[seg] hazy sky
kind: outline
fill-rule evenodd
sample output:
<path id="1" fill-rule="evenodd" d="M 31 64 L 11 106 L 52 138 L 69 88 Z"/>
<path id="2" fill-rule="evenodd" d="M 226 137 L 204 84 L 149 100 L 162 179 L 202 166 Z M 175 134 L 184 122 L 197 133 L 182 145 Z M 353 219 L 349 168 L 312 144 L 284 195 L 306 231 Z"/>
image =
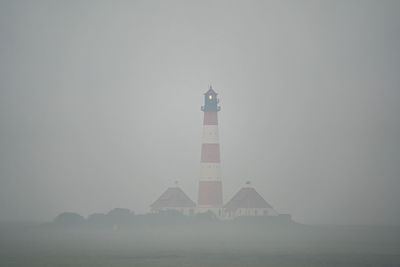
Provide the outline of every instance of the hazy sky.
<path id="1" fill-rule="evenodd" d="M 291 214 L 295 220 L 308 223 L 374 224 L 379 223 L 400 224 L 400 7 L 399 1 L 15 1 L 0 1 L 0 220 L 50 220 L 62 211 L 74 211 L 86 216 L 95 212 L 106 212 L 115 207 L 128 208 L 138 213 L 147 212 L 150 204 L 176 180 L 192 199 L 196 202 L 200 163 L 203 94 L 211 83 L 219 95 L 222 109 L 219 113 L 222 173 L 225 203 L 248 180 L 278 212 Z"/>

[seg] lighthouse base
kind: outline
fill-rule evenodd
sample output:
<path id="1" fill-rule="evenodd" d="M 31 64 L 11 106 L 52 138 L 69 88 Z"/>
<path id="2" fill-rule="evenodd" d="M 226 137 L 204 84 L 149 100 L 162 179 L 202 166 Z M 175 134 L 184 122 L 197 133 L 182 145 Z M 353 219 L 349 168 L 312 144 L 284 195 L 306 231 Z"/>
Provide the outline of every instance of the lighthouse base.
<path id="1" fill-rule="evenodd" d="M 203 213 L 212 212 L 216 217 L 220 219 L 224 218 L 224 214 L 223 207 L 207 206 L 197 206 L 196 209 L 196 213 Z"/>
<path id="2" fill-rule="evenodd" d="M 215 181 L 200 181 L 199 184 L 198 202 L 198 206 L 203 207 L 209 207 L 218 208 L 223 206 L 222 193 L 222 185 L 221 181 L 216 180 L 218 181 L 213 180 Z"/>

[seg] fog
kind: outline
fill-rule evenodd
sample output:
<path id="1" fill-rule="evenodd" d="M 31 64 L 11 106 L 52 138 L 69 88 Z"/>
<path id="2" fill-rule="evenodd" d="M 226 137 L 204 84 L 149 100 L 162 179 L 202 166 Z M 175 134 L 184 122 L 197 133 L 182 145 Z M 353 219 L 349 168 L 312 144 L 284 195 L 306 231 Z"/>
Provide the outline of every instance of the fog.
<path id="1" fill-rule="evenodd" d="M 370 224 L 400 225 L 400 178 L 400 75 L 400 2 L 396 1 L 13 1 L 0 1 L 0 221 L 50 221 L 62 212 L 71 211 L 85 216 L 97 212 L 105 213 L 115 207 L 128 208 L 138 214 L 148 212 L 150 204 L 177 180 L 181 188 L 196 202 L 200 164 L 203 95 L 211 84 L 220 97 L 219 123 L 223 190 L 225 203 L 249 180 L 259 193 L 280 213 L 289 213 L 295 221 L 310 224 Z"/>
<path id="2" fill-rule="evenodd" d="M 191 217 L 177 214 L 158 214 L 134 215 L 121 210 L 114 210 L 103 216 L 92 216 L 86 220 L 70 214 L 59 215 L 53 223 L 40 224 L 14 223 L 0 223 L 0 251 L 1 265 L 10 267 L 17 266 L 191 266 L 308 266 L 361 266 L 398 266 L 400 261 L 399 247 L 400 227 L 364 226 L 316 226 L 302 225 L 287 221 L 276 220 L 268 216 L 261 218 L 244 217 L 231 221 L 219 221 L 203 215 Z"/>

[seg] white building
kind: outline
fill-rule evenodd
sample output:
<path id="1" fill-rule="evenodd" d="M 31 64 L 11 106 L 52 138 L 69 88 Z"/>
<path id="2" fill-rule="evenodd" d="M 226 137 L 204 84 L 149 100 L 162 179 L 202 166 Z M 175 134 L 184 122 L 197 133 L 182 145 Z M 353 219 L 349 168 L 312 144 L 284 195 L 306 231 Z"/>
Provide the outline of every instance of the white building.
<path id="1" fill-rule="evenodd" d="M 246 186 L 239 190 L 233 197 L 224 207 L 224 215 L 226 219 L 232 219 L 236 217 L 243 216 L 275 216 L 279 215 L 273 208 L 270 204 L 266 202 L 262 196 L 253 188 L 247 182 Z"/>
<path id="2" fill-rule="evenodd" d="M 172 210 L 180 212 L 185 215 L 193 215 L 196 205 L 182 190 L 182 189 L 177 186 L 175 187 L 171 187 L 166 190 L 151 206 L 151 211 L 156 212 Z"/>

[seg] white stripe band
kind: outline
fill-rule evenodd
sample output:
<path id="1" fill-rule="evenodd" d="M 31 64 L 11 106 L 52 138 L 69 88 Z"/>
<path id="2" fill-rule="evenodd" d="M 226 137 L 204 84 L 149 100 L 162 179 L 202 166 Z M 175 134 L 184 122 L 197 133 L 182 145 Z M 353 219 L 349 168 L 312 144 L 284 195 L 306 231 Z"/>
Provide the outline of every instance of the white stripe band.
<path id="1" fill-rule="evenodd" d="M 200 172 L 200 180 L 207 181 L 211 181 L 215 180 L 219 181 L 221 176 L 220 164 L 218 163 L 201 163 Z"/>
<path id="2" fill-rule="evenodd" d="M 207 143 L 214 144 L 219 143 L 218 126 L 219 125 L 204 125 L 203 128 L 203 135 L 202 140 L 203 144 Z"/>

